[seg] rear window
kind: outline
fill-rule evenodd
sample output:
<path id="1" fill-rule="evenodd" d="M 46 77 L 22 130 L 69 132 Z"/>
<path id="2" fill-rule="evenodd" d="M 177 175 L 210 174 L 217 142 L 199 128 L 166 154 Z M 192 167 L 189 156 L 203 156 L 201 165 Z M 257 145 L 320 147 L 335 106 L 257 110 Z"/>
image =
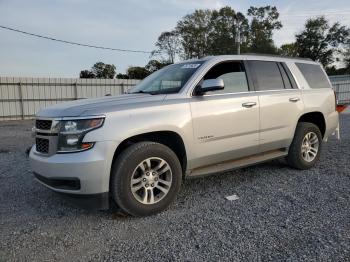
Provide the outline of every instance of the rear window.
<path id="1" fill-rule="evenodd" d="M 297 63 L 296 64 L 296 65 L 299 69 L 311 88 L 331 88 L 330 83 L 329 85 L 328 79 L 324 72 L 320 66 L 320 65 L 313 64 Z"/>

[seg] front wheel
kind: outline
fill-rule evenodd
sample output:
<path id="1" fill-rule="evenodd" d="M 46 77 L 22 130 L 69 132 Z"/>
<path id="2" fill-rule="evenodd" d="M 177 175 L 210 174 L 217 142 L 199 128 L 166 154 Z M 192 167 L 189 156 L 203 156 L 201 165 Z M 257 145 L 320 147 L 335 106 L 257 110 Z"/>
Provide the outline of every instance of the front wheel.
<path id="1" fill-rule="evenodd" d="M 113 198 L 118 206 L 125 212 L 134 216 L 144 216 L 157 213 L 165 209 L 175 198 L 180 188 L 182 176 L 182 169 L 179 160 L 173 151 L 167 147 L 161 144 L 152 142 L 140 142 L 128 147 L 116 160 L 113 166 L 110 189 Z"/>
<path id="2" fill-rule="evenodd" d="M 288 164 L 293 167 L 299 169 L 308 169 L 314 166 L 318 159 L 319 159 L 322 145 L 322 136 L 320 131 L 318 127 L 312 123 L 304 122 L 300 122 L 297 126 L 293 141 L 289 149 L 289 152 L 287 158 Z"/>

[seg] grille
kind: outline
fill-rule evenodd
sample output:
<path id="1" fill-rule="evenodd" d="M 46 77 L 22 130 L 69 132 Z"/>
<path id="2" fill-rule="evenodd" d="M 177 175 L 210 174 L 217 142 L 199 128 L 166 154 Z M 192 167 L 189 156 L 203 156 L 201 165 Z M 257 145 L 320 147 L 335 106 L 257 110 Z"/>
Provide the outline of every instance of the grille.
<path id="1" fill-rule="evenodd" d="M 49 140 L 47 139 L 40 138 L 36 138 L 36 150 L 41 153 L 47 153 L 45 154 L 49 153 Z"/>
<path id="2" fill-rule="evenodd" d="M 35 125 L 37 129 L 44 130 L 49 130 L 51 129 L 52 121 L 53 120 L 36 120 L 36 121 Z"/>

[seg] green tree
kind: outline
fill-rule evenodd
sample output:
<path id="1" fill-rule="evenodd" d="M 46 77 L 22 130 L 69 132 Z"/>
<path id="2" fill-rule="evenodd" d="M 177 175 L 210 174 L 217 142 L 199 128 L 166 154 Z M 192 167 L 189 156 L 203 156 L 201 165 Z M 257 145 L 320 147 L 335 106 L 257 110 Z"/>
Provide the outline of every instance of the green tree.
<path id="1" fill-rule="evenodd" d="M 191 14 L 187 15 L 177 23 L 176 31 L 181 41 L 182 48 L 181 49 L 183 58 L 187 59 L 194 58 L 199 58 L 210 55 L 231 54 L 235 54 L 237 51 L 237 47 L 235 41 L 238 30 L 242 36 L 246 36 L 248 33 L 249 24 L 247 19 L 242 13 L 236 12 L 231 7 L 227 6 L 217 10 L 196 10 Z"/>
<path id="2" fill-rule="evenodd" d="M 112 64 L 105 64 L 102 62 L 98 62 L 94 64 L 91 70 L 91 71 L 95 76 L 97 78 L 113 79 L 116 73 L 116 67 Z"/>
<path id="3" fill-rule="evenodd" d="M 95 75 L 89 70 L 82 70 L 80 73 L 80 78 L 95 78 Z"/>
<path id="4" fill-rule="evenodd" d="M 282 23 L 278 20 L 279 16 L 279 12 L 275 6 L 267 6 L 263 7 L 250 7 L 247 14 L 251 18 L 248 42 L 248 48 L 249 52 L 260 53 L 266 53 L 273 54 L 278 52 L 274 44 L 273 38 L 273 31 L 278 30 L 282 28 Z"/>
<path id="5" fill-rule="evenodd" d="M 330 66 L 326 68 L 324 69 L 326 69 L 326 73 L 329 75 L 339 75 L 350 74 L 350 70 L 344 67 L 342 68 L 337 68 L 337 67 L 333 65 L 331 66 Z"/>
<path id="6" fill-rule="evenodd" d="M 278 53 L 281 55 L 285 56 L 296 57 L 298 56 L 298 52 L 295 43 L 292 43 L 288 44 L 284 44 L 278 49 Z"/>
<path id="7" fill-rule="evenodd" d="M 319 61 L 325 68 L 335 61 L 335 55 L 340 53 L 340 47 L 345 44 L 350 33 L 348 28 L 341 26 L 338 22 L 330 26 L 328 21 L 325 17 L 321 16 L 313 19 L 308 19 L 302 32 L 296 35 L 296 46 L 299 56 L 303 57 L 310 58 L 315 61 Z"/>
<path id="8" fill-rule="evenodd" d="M 118 73 L 116 76 L 117 79 L 129 79 L 129 76 L 126 74 Z"/>
<path id="9" fill-rule="evenodd" d="M 168 62 L 161 62 L 157 60 L 150 60 L 146 66 L 145 65 L 145 69 L 149 71 L 149 73 L 152 73 L 172 63 Z"/>
<path id="10" fill-rule="evenodd" d="M 348 73 L 350 74 L 350 38 L 348 42 L 349 43 L 347 43 L 345 51 L 343 55 L 344 55 L 344 57 L 343 61 L 345 65 L 345 69 L 346 68 Z"/>
<path id="11" fill-rule="evenodd" d="M 98 78 L 113 79 L 116 73 L 116 67 L 112 64 L 105 64 L 102 62 L 99 62 L 95 63 L 91 69 L 92 70 L 82 70 L 80 73 L 80 78 Z"/>
<path id="12" fill-rule="evenodd" d="M 167 32 L 162 32 L 157 41 L 155 45 L 156 46 L 156 50 L 152 52 L 152 55 L 157 56 L 161 56 L 162 60 L 166 61 L 170 63 L 174 63 L 176 56 L 176 55 L 181 53 L 181 43 L 178 35 L 176 31 L 174 29 L 173 31 Z"/>
<path id="13" fill-rule="evenodd" d="M 209 55 L 236 54 L 237 50 L 236 40 L 237 34 L 238 29 L 241 36 L 246 36 L 248 32 L 248 21 L 243 14 L 239 12 L 237 14 L 231 7 L 227 6 L 217 10 L 213 10 L 210 21 L 209 40 Z"/>
<path id="14" fill-rule="evenodd" d="M 205 56 L 209 54 L 210 36 L 210 25 L 211 21 L 212 11 L 208 9 L 204 10 L 195 10 L 194 13 L 186 15 L 184 18 L 177 23 L 176 30 L 180 38 L 181 43 L 183 51 L 182 57 L 186 59 L 195 58 L 200 58 Z"/>
<path id="15" fill-rule="evenodd" d="M 137 67 L 129 67 L 127 70 L 127 74 L 130 80 L 131 79 L 143 79 L 149 75 L 150 73 L 145 67 L 141 67 L 135 66 Z"/>

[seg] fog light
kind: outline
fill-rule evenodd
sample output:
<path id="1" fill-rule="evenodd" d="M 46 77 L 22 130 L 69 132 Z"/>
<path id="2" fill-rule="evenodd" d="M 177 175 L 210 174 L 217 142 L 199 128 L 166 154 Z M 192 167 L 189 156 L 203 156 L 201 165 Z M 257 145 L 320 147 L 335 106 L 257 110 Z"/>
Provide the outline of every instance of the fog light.
<path id="1" fill-rule="evenodd" d="M 77 136 L 68 136 L 67 139 L 67 145 L 75 145 L 77 144 L 79 139 L 78 138 Z"/>

